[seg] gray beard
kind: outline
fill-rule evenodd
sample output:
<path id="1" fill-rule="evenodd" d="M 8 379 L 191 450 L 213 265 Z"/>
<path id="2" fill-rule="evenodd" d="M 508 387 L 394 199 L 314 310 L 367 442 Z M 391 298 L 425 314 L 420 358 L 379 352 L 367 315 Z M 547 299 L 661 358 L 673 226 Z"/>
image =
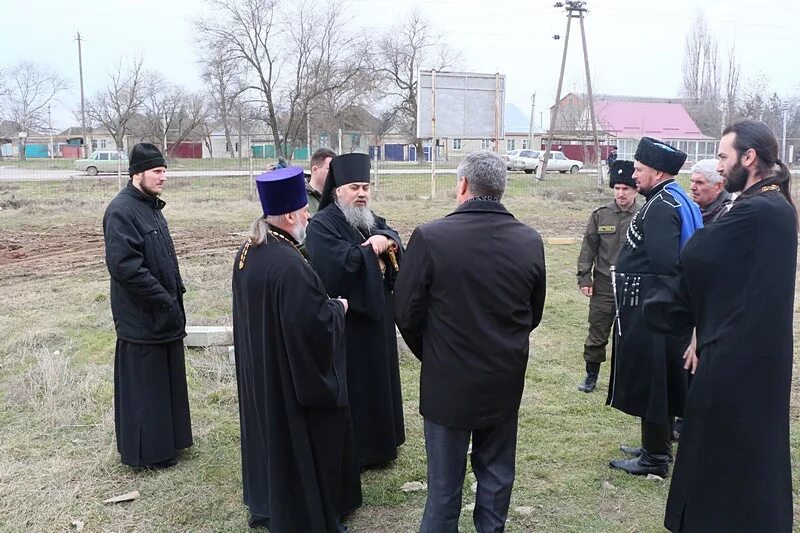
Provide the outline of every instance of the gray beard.
<path id="1" fill-rule="evenodd" d="M 299 244 L 303 244 L 306 238 L 306 226 L 302 222 L 298 222 L 298 223 L 294 225 L 291 232 L 290 232 L 292 236 Z"/>
<path id="2" fill-rule="evenodd" d="M 336 204 L 341 210 L 349 224 L 358 229 L 369 231 L 375 227 L 375 219 L 374 215 L 368 206 L 362 207 L 358 207 L 354 205 L 344 204 L 337 199 Z"/>

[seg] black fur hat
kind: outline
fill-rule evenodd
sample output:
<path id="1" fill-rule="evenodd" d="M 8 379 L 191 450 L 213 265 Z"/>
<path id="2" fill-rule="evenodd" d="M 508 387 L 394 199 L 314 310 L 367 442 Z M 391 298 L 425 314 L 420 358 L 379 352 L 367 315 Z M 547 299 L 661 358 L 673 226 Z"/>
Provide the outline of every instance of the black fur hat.
<path id="1" fill-rule="evenodd" d="M 632 161 L 624 160 L 616 160 L 609 166 L 609 187 L 612 188 L 617 184 L 623 184 L 636 189 L 636 183 L 632 176 L 634 171 L 634 165 Z"/>
<path id="2" fill-rule="evenodd" d="M 662 141 L 649 137 L 643 137 L 639 143 L 634 158 L 637 161 L 656 170 L 661 171 L 671 176 L 677 176 L 687 158 L 687 154 L 674 148 Z"/>
<path id="3" fill-rule="evenodd" d="M 132 148 L 129 159 L 129 177 L 150 169 L 160 167 L 167 167 L 166 162 L 162 154 L 155 145 L 148 143 L 138 143 Z"/>

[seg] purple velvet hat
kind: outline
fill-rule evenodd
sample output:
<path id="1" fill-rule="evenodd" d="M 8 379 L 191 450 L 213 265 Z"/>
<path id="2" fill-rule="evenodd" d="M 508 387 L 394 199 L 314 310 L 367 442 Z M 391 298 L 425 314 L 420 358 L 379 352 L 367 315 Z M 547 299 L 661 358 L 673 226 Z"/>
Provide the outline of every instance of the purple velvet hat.
<path id="1" fill-rule="evenodd" d="M 286 167 L 256 176 L 256 184 L 264 216 L 280 215 L 298 210 L 308 203 L 306 188 L 303 169 L 299 167 Z"/>

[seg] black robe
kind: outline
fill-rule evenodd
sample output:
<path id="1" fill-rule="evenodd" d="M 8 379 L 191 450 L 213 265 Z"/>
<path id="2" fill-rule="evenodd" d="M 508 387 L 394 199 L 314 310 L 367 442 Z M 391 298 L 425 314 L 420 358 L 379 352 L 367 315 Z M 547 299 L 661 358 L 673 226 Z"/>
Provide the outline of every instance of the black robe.
<path id="1" fill-rule="evenodd" d="M 318 277 L 291 243 L 270 235 L 265 244 L 247 247 L 243 267 L 239 268 L 244 246 L 237 253 L 233 274 L 233 327 L 240 414 L 244 500 L 254 518 L 269 518 L 272 533 L 336 531 L 338 519 L 361 504 L 360 476 L 356 460 L 354 436 L 347 406 L 344 343 L 344 309 L 340 303 L 329 299 Z"/>
<path id="2" fill-rule="evenodd" d="M 362 467 L 386 463 L 397 458 L 397 449 L 405 440 L 404 424 L 392 290 L 396 273 L 385 256 L 386 274 L 382 275 L 378 260 L 371 247 L 360 246 L 368 238 L 348 223 L 338 205 L 332 203 L 314 215 L 308 226 L 306 244 L 311 263 L 331 296 L 348 298 L 349 310 L 346 317 L 347 378 L 349 402 L 358 445 L 359 461 Z M 398 243 L 398 261 L 402 253 L 400 236 L 381 218 L 376 216 L 376 225 L 371 235 L 383 235 Z"/>
<path id="3" fill-rule="evenodd" d="M 666 509 L 665 526 L 672 531 L 791 531 L 793 515 L 789 437 L 789 413 L 793 347 L 792 323 L 797 251 L 796 214 L 774 184 L 768 179 L 753 186 L 735 201 L 731 210 L 713 224 L 697 232 L 681 253 L 682 273 L 678 283 L 668 281 L 645 302 L 645 314 L 654 327 L 680 334 L 696 326 L 699 363 L 687 400 L 685 417 Z"/>
<path id="4" fill-rule="evenodd" d="M 615 279 L 618 316 L 614 326 L 611 375 L 607 404 L 628 414 L 640 417 L 650 423 L 667 425 L 672 417 L 681 416 L 688 388 L 687 373 L 683 368 L 682 356 L 689 343 L 690 335 L 678 337 L 653 331 L 644 320 L 641 304 L 643 296 L 649 292 L 657 276 L 676 276 L 679 271 L 679 261 L 681 230 L 681 219 L 676 209 L 676 201 L 664 188 L 670 181 L 659 183 L 647 195 L 647 201 L 633 218 L 626 234 L 626 240 L 617 258 Z"/>

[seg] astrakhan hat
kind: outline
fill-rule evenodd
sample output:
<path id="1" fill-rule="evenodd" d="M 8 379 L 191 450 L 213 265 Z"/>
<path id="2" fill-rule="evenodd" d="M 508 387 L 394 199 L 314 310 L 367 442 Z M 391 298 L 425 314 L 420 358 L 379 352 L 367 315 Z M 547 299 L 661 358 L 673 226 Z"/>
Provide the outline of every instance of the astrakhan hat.
<path id="1" fill-rule="evenodd" d="M 301 167 L 286 167 L 262 174 L 256 177 L 256 185 L 264 216 L 280 215 L 296 211 L 306 205 L 308 201 L 303 170 Z"/>
<path id="2" fill-rule="evenodd" d="M 637 161 L 656 170 L 661 171 L 669 175 L 674 176 L 679 173 L 687 157 L 687 154 L 670 146 L 664 142 L 654 138 L 648 137 L 643 137 L 639 143 L 634 158 Z"/>
<path id="3" fill-rule="evenodd" d="M 636 188 L 636 183 L 632 176 L 634 171 L 634 165 L 632 161 L 624 160 L 616 160 L 609 166 L 609 187 L 613 188 L 616 184 L 620 184 L 635 188 Z"/>

